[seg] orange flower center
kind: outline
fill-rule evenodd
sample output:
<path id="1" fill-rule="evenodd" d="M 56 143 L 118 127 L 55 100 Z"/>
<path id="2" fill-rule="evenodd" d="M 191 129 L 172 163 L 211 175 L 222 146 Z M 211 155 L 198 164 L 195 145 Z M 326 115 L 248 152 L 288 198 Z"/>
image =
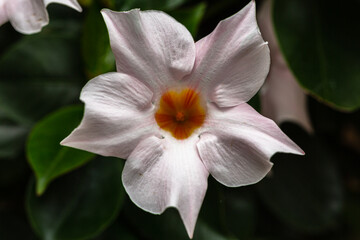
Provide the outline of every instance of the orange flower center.
<path id="1" fill-rule="evenodd" d="M 186 88 L 180 91 L 169 90 L 163 94 L 160 100 L 159 108 L 155 114 L 155 118 L 157 123 L 159 127 L 171 133 L 173 137 L 180 140 L 188 138 L 193 132 L 203 124 L 206 116 L 204 107 L 202 106 L 200 96 L 194 89 Z"/>

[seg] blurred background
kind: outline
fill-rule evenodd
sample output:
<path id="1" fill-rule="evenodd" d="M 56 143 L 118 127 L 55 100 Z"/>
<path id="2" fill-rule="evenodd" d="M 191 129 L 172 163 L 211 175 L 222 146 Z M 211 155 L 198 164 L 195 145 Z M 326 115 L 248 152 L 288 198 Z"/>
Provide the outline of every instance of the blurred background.
<path id="1" fill-rule="evenodd" d="M 101 240 L 124 239 L 188 239 L 185 229 L 176 210 L 171 208 L 159 216 L 144 212 L 131 202 L 122 187 L 121 176 L 124 160 L 107 158 L 60 146 L 59 142 L 78 125 L 82 117 L 83 106 L 79 99 L 81 88 L 92 78 L 103 73 L 115 71 L 115 60 L 110 48 L 107 30 L 100 12 L 103 7 L 114 10 L 155 9 L 165 11 L 187 27 L 196 41 L 209 34 L 219 22 L 242 9 L 250 1 L 232 0 L 80 0 L 82 14 L 60 4 L 50 4 L 47 8 L 51 22 L 38 34 L 23 35 L 15 31 L 9 22 L 0 27 L 0 240 L 34 239 L 55 240 L 92 239 Z M 275 0 L 271 2 L 258 0 L 257 5 L 259 24 L 264 37 L 271 49 L 272 66 L 264 87 L 250 102 L 256 110 L 275 120 L 286 134 L 306 152 L 305 156 L 277 154 L 272 157 L 274 167 L 268 176 L 257 184 L 238 188 L 227 188 L 209 177 L 209 186 L 195 230 L 194 239 L 212 240 L 241 239 L 261 240 L 292 239 L 360 240 L 360 110 L 360 21 L 358 16 L 360 4 L 358 0 L 342 2 L 333 0 Z"/>

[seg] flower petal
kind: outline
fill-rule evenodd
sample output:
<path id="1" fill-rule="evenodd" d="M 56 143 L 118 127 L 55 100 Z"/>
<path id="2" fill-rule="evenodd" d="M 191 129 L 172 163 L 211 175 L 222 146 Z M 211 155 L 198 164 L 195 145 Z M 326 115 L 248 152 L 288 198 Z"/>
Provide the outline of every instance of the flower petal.
<path id="1" fill-rule="evenodd" d="M 78 2 L 75 0 L 44 0 L 45 6 L 46 6 L 51 3 L 57 3 L 65 5 L 74 9 L 80 12 L 82 11 L 82 9 Z"/>
<path id="2" fill-rule="evenodd" d="M 169 138 L 161 139 L 153 137 L 144 140 L 139 144 L 126 161 L 122 177 L 124 186 L 132 201 L 141 208 L 155 214 L 160 214 L 168 207 L 174 207 L 178 209 L 190 238 L 192 237 L 199 211 L 206 192 L 208 172 L 199 157 L 196 148 L 197 137 L 181 141 L 173 140 Z"/>
<path id="3" fill-rule="evenodd" d="M 43 0 L 31 0 L 33 1 L 25 0 L 10 0 L 12 1 L 7 1 L 4 5 L 9 20 L 13 27 L 19 32 L 25 34 L 31 34 L 35 33 L 40 32 L 43 26 L 47 25 L 49 20 L 48 16 Z"/>
<path id="4" fill-rule="evenodd" d="M 196 57 L 194 71 L 191 75 L 189 80 L 203 91 L 209 100 L 215 102 L 218 106 L 225 107 L 234 106 L 248 101 L 261 87 L 268 72 L 270 62 L 268 45 L 263 41 L 256 22 L 255 13 L 255 1 L 252 1 L 235 15 L 220 22 L 214 31 L 210 34 L 196 43 Z"/>
<path id="5" fill-rule="evenodd" d="M 109 32 L 111 45 L 113 51 L 116 58 L 118 72 L 123 72 L 135 77 L 147 85 L 157 95 L 165 90 L 178 80 L 180 80 L 192 70 L 195 58 L 195 45 L 191 35 L 186 28 L 171 17 L 162 12 L 154 11 L 139 11 L 138 9 L 127 12 L 116 12 L 106 9 L 101 11 L 105 20 Z"/>
<path id="6" fill-rule="evenodd" d="M 264 85 L 261 90 L 261 111 L 263 115 L 272 119 L 279 124 L 285 121 L 292 121 L 299 124 L 310 133 L 313 131 L 307 109 L 306 96 L 303 90 L 296 81 L 294 76 L 287 65 L 281 52 L 273 29 L 271 15 L 271 1 L 265 1 L 258 15 L 258 22 L 263 34 L 264 38 L 269 41 L 270 53 L 272 61 L 269 74 Z"/>
<path id="7" fill-rule="evenodd" d="M 132 151 L 142 139 L 154 134 L 156 128 L 156 124 L 154 118 L 154 108 L 151 103 L 152 93 L 146 86 L 137 80 L 125 74 L 115 73 L 108 73 L 97 77 L 88 82 L 82 91 L 80 99 L 85 103 L 85 110 L 83 119 L 80 125 L 65 139 L 60 144 L 89 151 L 106 156 L 115 156 L 121 158 L 127 158 Z"/>
<path id="8" fill-rule="evenodd" d="M 8 17 L 6 12 L 4 4 L 6 2 L 1 2 L 1 0 L 0 1 L 0 26 L 7 22 L 8 21 Z"/>
<path id="9" fill-rule="evenodd" d="M 197 145 L 201 158 L 209 171 L 214 178 L 223 184 L 230 187 L 236 187 L 255 183 L 261 180 L 271 169 L 272 165 L 267 156 L 260 152 L 254 147 L 244 141 L 232 136 L 225 137 L 223 136 L 218 137 L 211 134 L 206 133 L 201 135 L 201 139 Z"/>
<path id="10" fill-rule="evenodd" d="M 209 104 L 208 109 L 209 116 L 197 146 L 202 160 L 209 171 L 218 181 L 227 186 L 235 187 L 255 183 L 262 179 L 271 168 L 270 157 L 277 152 L 282 152 L 298 154 L 305 154 L 302 150 L 282 132 L 278 126 L 271 120 L 260 115 L 246 103 L 231 108 L 219 108 L 213 104 Z"/>

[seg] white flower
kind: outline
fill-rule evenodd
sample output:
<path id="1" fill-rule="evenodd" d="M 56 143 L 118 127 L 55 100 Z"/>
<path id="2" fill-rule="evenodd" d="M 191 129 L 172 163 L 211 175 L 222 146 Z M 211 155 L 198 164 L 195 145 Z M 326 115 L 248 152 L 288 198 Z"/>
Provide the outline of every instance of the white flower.
<path id="1" fill-rule="evenodd" d="M 46 10 L 47 5 L 51 3 L 57 3 L 65 5 L 75 9 L 80 12 L 82 11 L 81 7 L 76 0 L 0 0 L 0 26 L 9 21 L 16 30 L 21 33 L 26 34 L 31 34 L 36 33 L 41 31 L 42 27 L 48 24 L 49 20 L 48 14 Z"/>
<path id="2" fill-rule="evenodd" d="M 141 208 L 152 213 L 160 214 L 168 207 L 176 207 L 179 211 L 188 233 L 192 237 L 196 221 L 207 187 L 207 180 L 209 173 L 224 185 L 234 187 L 256 183 L 264 177 L 272 167 L 270 157 L 277 151 L 299 154 L 303 154 L 302 150 L 283 133 L 273 121 L 260 115 L 246 103 L 260 88 L 268 72 L 270 63 L 268 45 L 263 41 L 257 26 L 255 16 L 255 2 L 251 1 L 244 9 L 233 16 L 221 22 L 211 34 L 195 43 L 185 27 L 163 12 L 134 10 L 127 12 L 102 11 L 110 36 L 111 45 L 116 58 L 118 72 L 101 75 L 91 80 L 82 90 L 81 99 L 85 104 L 84 117 L 80 125 L 61 144 L 108 156 L 114 156 L 127 159 L 122 176 L 124 186 L 132 201 Z"/>

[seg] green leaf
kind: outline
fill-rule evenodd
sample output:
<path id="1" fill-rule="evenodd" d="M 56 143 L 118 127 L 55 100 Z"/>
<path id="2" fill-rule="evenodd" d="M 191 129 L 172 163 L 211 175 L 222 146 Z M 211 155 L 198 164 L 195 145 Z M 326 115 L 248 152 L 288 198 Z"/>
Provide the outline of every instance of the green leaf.
<path id="1" fill-rule="evenodd" d="M 193 37 L 195 37 L 198 31 L 199 26 L 204 15 L 206 8 L 206 3 L 202 2 L 190 8 L 178 9 L 169 12 L 169 14 L 182 24 L 189 30 Z"/>
<path id="2" fill-rule="evenodd" d="M 27 155 L 29 162 L 35 173 L 37 179 L 36 190 L 37 194 L 42 194 L 51 180 L 84 164 L 95 156 L 94 154 L 79 150 L 61 146 L 60 142 L 71 133 L 72 130 L 79 125 L 83 115 L 83 108 L 79 106 L 70 106 L 62 109 L 54 113 L 37 123 L 30 134 L 27 144 Z"/>
<path id="3" fill-rule="evenodd" d="M 93 0 L 78 0 L 78 1 L 81 6 L 88 7 L 93 3 Z M 107 1 L 105 0 L 104 0 L 102 1 Z"/>
<path id="4" fill-rule="evenodd" d="M 307 155 L 303 156 L 288 154 L 276 154 L 272 159 L 274 166 L 271 173 L 264 179 L 256 185 L 262 199 L 272 212 L 285 224 L 300 232 L 317 233 L 327 230 L 335 225 L 342 210 L 343 202 L 343 191 L 339 175 L 338 169 L 333 158 L 334 154 L 320 140 L 310 136 L 301 128 L 294 124 L 286 123 L 282 125 L 283 131 L 301 147 Z"/>
<path id="5" fill-rule="evenodd" d="M 22 125 L 30 127 L 35 122 L 61 106 L 77 101 L 82 86 L 84 85 L 79 48 L 79 42 L 76 40 L 79 33 L 79 24 L 75 21 L 51 21 L 50 25 L 48 26 L 39 34 L 24 37 L 7 50 L 0 58 L 0 108 L 8 118 Z"/>
<path id="6" fill-rule="evenodd" d="M 283 0 L 274 0 L 273 12 L 274 25 L 283 54 L 301 86 L 319 99 L 339 109 L 346 110 L 353 110 L 360 107 L 360 60 L 359 55 L 360 49 L 360 45 L 354 43 L 354 39 L 360 39 L 360 34 L 358 12 L 360 5 L 360 1 L 353 1 L 348 4 L 339 4 L 339 1 L 333 0 L 321 0 L 317 1 L 305 0 L 295 0 L 291 1 Z"/>
<path id="7" fill-rule="evenodd" d="M 89 78 L 92 78 L 98 75 L 115 70 L 115 59 L 110 46 L 109 38 L 107 29 L 104 21 L 100 12 L 101 8 L 97 6 L 96 2 L 94 2 L 88 11 L 86 16 L 83 30 L 82 45 L 82 53 L 85 65 L 86 72 Z"/>
<path id="8" fill-rule="evenodd" d="M 112 158 L 100 158 L 93 161 L 83 168 L 77 170 L 61 178 L 57 179 L 43 196 L 37 197 L 34 192 L 34 183 L 30 186 L 27 193 L 26 206 L 29 218 L 34 229 L 42 240 L 47 240 L 88 239 L 95 236 L 104 230 L 113 220 L 117 215 L 122 205 L 125 194 L 121 180 L 121 172 L 123 167 L 124 161 L 120 159 Z"/>

